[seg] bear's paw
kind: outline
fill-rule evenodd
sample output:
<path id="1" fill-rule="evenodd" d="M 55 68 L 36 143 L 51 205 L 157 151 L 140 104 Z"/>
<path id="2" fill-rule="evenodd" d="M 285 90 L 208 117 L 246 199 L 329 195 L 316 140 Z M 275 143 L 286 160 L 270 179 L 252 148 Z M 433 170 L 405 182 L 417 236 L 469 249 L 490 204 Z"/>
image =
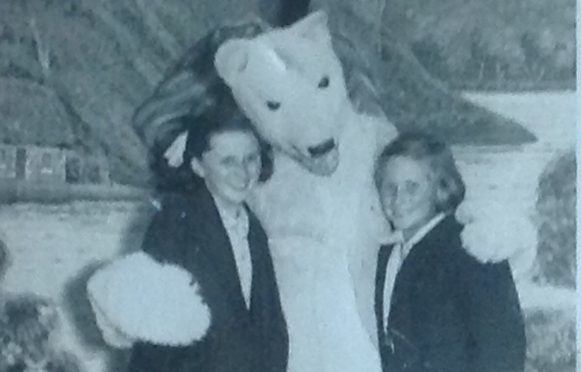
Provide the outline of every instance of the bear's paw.
<path id="1" fill-rule="evenodd" d="M 115 347 L 128 347 L 135 341 L 145 341 L 150 343 L 174 346 L 185 345 L 203 338 L 210 324 L 210 311 L 198 292 L 198 287 L 189 272 L 175 265 L 159 263 L 142 251 L 126 256 L 114 261 L 95 273 L 88 282 L 88 295 L 99 326 L 106 342 Z"/>

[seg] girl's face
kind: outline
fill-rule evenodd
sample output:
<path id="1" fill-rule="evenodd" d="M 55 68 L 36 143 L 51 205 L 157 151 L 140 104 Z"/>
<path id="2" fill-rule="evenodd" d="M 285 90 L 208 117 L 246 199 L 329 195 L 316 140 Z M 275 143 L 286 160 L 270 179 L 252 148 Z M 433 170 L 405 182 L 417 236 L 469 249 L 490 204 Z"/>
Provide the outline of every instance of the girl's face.
<path id="1" fill-rule="evenodd" d="M 193 171 L 205 181 L 207 187 L 214 197 L 219 199 L 222 203 L 235 207 L 239 206 L 248 196 L 251 190 L 258 180 L 261 169 L 260 147 L 258 141 L 254 135 L 247 131 L 233 130 L 212 134 L 209 140 L 209 148 L 202 154 L 201 158 L 194 157 L 191 164 Z"/>
<path id="2" fill-rule="evenodd" d="M 396 229 L 402 231 L 406 240 L 410 238 L 415 232 L 437 214 L 436 203 L 436 186 L 433 180 L 432 174 L 427 163 L 407 156 L 394 156 L 387 161 L 383 169 L 379 192 L 383 211 L 386 216 L 393 224 Z"/>

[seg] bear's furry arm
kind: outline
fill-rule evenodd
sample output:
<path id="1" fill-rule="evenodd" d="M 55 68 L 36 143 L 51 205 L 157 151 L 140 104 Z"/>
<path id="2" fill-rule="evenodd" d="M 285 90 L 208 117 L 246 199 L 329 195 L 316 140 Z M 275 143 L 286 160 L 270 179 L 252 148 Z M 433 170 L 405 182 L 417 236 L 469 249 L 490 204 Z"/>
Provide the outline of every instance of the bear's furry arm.
<path id="1" fill-rule="evenodd" d="M 497 263 L 508 259 L 514 278 L 517 282 L 529 272 L 533 264 L 536 255 L 537 239 L 536 227 L 528 217 L 524 217 L 522 212 L 506 208 L 506 204 L 501 200 L 488 200 L 478 201 L 468 196 L 460 205 L 455 214 L 457 219 L 465 226 L 461 234 L 463 246 L 467 253 L 483 263 Z M 514 233 L 518 231 L 518 238 Z"/>
<path id="2" fill-rule="evenodd" d="M 142 251 L 116 259 L 95 273 L 88 283 L 88 293 L 90 301 L 105 340 L 111 345 L 117 347 L 129 347 L 133 341 L 144 341 L 155 344 L 175 346 L 182 346 L 203 338 L 209 326 L 210 320 L 210 313 L 200 294 L 194 276 L 180 265 L 183 248 L 179 248 L 184 229 L 176 219 L 181 215 L 180 208 L 168 208 L 166 203 L 164 208 L 154 216 L 145 237 Z"/>

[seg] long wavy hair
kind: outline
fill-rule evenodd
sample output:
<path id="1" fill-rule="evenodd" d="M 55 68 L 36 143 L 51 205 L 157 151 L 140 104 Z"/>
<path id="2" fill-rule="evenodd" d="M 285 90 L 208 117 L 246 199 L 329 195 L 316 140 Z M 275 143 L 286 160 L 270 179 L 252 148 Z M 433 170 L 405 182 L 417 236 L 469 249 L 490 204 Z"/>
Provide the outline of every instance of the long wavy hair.
<path id="1" fill-rule="evenodd" d="M 132 122 L 133 127 L 149 150 L 149 163 L 154 176 L 154 186 L 158 192 L 186 192 L 198 184 L 187 163 L 175 169 L 169 166 L 164 156 L 165 151 L 181 132 L 193 132 L 192 127 L 211 112 L 215 112 L 218 105 L 223 102 L 224 92 L 227 88 L 214 67 L 214 55 L 221 44 L 231 38 L 247 38 L 255 36 L 267 29 L 267 25 L 259 19 L 253 19 L 239 24 L 224 26 L 214 29 L 193 45 L 167 74 L 154 91 L 136 110 Z"/>
<path id="2" fill-rule="evenodd" d="M 151 95 L 137 109 L 133 118 L 133 127 L 150 151 L 150 163 L 153 167 L 154 175 L 159 180 L 158 185 L 170 185 L 159 178 L 167 177 L 172 172 L 168 167 L 163 156 L 164 152 L 180 133 L 188 130 L 188 126 L 197 123 L 193 119 L 216 107 L 222 93 L 223 83 L 214 66 L 214 56 L 220 45 L 231 38 L 252 38 L 272 28 L 257 17 L 237 24 L 221 26 L 211 31 L 194 44 L 168 73 Z M 333 40 L 333 46 L 344 68 L 345 78 L 350 99 L 356 111 L 375 116 L 384 116 L 378 92 L 374 84 L 375 80 L 370 68 L 353 43 L 345 35 L 335 34 Z M 307 14 L 293 14 L 298 18 Z"/>
<path id="3" fill-rule="evenodd" d="M 214 55 L 221 44 L 230 38 L 248 38 L 258 35 L 267 29 L 267 25 L 258 19 L 254 19 L 244 23 L 216 28 L 210 32 L 193 45 L 167 74 L 154 91 L 136 110 L 132 122 L 134 129 L 150 149 L 158 147 L 167 148 L 179 133 L 187 130 L 185 118 L 199 116 L 205 111 L 215 106 L 221 95 L 221 87 L 223 83 L 214 66 Z"/>

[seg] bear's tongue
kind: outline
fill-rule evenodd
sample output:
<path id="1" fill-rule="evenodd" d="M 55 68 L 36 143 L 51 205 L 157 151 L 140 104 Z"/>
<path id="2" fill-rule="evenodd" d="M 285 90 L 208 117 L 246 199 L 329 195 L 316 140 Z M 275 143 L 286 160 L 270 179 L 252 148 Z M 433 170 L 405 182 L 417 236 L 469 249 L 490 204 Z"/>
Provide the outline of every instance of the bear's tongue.
<path id="1" fill-rule="evenodd" d="M 339 152 L 337 146 L 323 155 L 315 157 L 310 157 L 305 160 L 305 165 L 312 173 L 323 176 L 329 176 L 333 174 L 337 168 L 339 163 Z"/>

